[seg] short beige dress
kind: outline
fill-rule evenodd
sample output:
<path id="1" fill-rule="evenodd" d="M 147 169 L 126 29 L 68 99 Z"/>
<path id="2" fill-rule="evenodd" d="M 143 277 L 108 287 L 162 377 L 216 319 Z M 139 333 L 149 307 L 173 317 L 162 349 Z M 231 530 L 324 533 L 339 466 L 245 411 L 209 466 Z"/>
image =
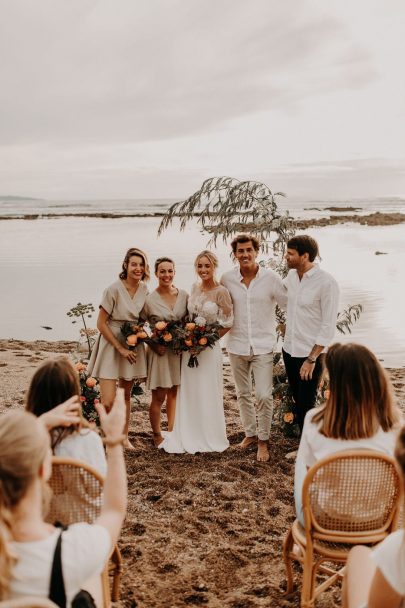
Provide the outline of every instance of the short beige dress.
<path id="1" fill-rule="evenodd" d="M 147 357 L 147 363 L 148 369 L 146 385 L 147 389 L 168 388 L 180 384 L 180 372 L 181 360 L 180 355 L 176 355 L 168 347 L 165 355 L 161 356 L 154 352 L 152 349 L 148 348 Z M 172 310 L 156 290 L 147 296 L 144 309 L 142 312 L 142 317 L 153 323 L 160 320 L 167 321 L 181 320 L 187 314 L 187 306 L 188 294 L 183 290 L 178 290 L 176 302 Z"/>
<path id="2" fill-rule="evenodd" d="M 100 334 L 93 349 L 88 366 L 88 373 L 97 378 L 106 379 L 116 379 L 120 378 L 128 381 L 146 377 L 147 369 L 145 348 L 143 342 L 136 347 L 137 360 L 135 364 L 132 364 L 119 354 L 117 350 Z M 120 278 L 104 291 L 100 305 L 109 315 L 108 324 L 115 337 L 125 346 L 125 339 L 120 330 L 121 325 L 126 321 L 138 323 L 140 312 L 144 306 L 149 291 L 144 283 L 140 282 L 137 290 L 132 299 Z"/>

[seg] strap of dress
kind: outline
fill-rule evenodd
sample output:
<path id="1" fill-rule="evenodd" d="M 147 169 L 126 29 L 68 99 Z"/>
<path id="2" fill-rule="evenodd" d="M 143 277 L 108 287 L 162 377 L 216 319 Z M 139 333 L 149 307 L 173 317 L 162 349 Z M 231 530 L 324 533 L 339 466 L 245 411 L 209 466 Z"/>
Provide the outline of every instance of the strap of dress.
<path id="1" fill-rule="evenodd" d="M 61 550 L 63 528 L 59 535 L 56 545 L 53 558 L 48 598 L 61 608 L 66 608 L 66 595 L 62 569 Z"/>

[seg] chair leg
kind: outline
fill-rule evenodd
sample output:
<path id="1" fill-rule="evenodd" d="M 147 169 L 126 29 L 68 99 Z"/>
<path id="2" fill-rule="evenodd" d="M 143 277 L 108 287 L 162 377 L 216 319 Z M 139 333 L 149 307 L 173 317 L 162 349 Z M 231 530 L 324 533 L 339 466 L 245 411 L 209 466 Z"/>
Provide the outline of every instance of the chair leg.
<path id="1" fill-rule="evenodd" d="M 122 559 L 120 551 L 117 544 L 115 546 L 112 554 L 111 559 L 114 564 L 113 578 L 112 585 L 112 592 L 111 594 L 113 602 L 119 601 L 120 593 L 119 591 L 120 587 L 120 583 L 122 568 Z"/>
<path id="2" fill-rule="evenodd" d="M 110 588 L 109 581 L 109 577 L 108 564 L 107 564 L 103 571 L 101 576 L 102 580 L 103 603 L 103 608 L 110 608 L 111 602 Z"/>
<path id="3" fill-rule="evenodd" d="M 303 564 L 303 576 L 302 583 L 301 604 L 301 608 L 313 608 L 314 604 L 314 583 L 315 575 L 314 571 L 315 565 L 313 562 L 313 554 L 311 550 L 307 547 L 305 552 Z"/>
<path id="4" fill-rule="evenodd" d="M 287 584 L 286 590 L 286 594 L 292 593 L 294 586 L 293 572 L 292 565 L 292 560 L 290 556 L 290 553 L 293 547 L 293 539 L 292 532 L 291 528 L 290 528 L 283 542 L 282 552 L 286 570 Z"/>

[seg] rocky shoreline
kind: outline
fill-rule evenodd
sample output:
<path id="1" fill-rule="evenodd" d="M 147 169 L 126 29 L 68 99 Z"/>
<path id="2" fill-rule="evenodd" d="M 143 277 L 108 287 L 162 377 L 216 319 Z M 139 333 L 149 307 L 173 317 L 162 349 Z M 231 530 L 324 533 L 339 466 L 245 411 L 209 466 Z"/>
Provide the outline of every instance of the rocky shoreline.
<path id="1" fill-rule="evenodd" d="M 331 215 L 327 217 L 307 219 L 298 219 L 294 220 L 298 229 L 306 229 L 312 227 L 320 227 L 338 224 L 351 223 L 357 223 L 362 225 L 377 226 L 383 226 L 400 224 L 405 222 L 405 214 L 401 213 L 387 213 L 377 212 L 365 215 L 343 213 L 347 210 L 344 208 L 334 208 L 333 211 L 339 211 L 339 215 Z M 58 214 L 54 213 L 34 214 L 27 214 L 4 216 L 0 216 L 0 221 L 13 220 L 34 220 L 49 219 L 78 218 L 116 219 L 129 218 L 162 218 L 165 214 L 160 212 L 148 213 L 118 213 L 99 212 L 95 213 L 70 213 Z M 198 217 L 199 213 L 194 215 Z M 354 208 L 347 208 L 349 210 Z"/>

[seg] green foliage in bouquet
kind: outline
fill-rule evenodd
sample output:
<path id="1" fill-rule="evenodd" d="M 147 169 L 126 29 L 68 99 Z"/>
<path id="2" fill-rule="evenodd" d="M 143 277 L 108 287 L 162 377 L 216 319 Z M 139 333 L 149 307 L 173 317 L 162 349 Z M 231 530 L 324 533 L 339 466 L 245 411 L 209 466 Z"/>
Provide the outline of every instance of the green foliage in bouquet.
<path id="1" fill-rule="evenodd" d="M 99 388 L 97 379 L 94 378 L 88 375 L 86 364 L 82 361 L 76 361 L 75 366 L 79 376 L 81 393 L 80 398 L 83 416 L 90 422 L 94 423 L 98 426 L 100 426 L 100 422 L 99 417 L 94 405 L 99 402 L 100 398 Z"/>

